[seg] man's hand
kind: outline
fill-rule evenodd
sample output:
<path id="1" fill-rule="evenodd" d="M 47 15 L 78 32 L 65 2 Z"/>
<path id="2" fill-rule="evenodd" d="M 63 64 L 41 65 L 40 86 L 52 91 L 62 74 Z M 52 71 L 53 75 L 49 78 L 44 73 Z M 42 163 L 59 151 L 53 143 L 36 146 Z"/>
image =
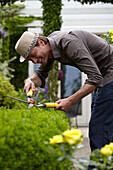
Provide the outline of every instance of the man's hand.
<path id="1" fill-rule="evenodd" d="M 72 104 L 76 103 L 77 101 L 82 99 L 84 97 L 93 92 L 97 87 L 94 85 L 85 84 L 80 88 L 82 89 L 80 89 L 75 93 L 67 98 L 63 99 L 61 99 L 55 102 L 59 104 L 55 109 L 56 110 L 62 110 L 66 112 L 71 108 Z"/>
<path id="2" fill-rule="evenodd" d="M 24 92 L 27 94 L 30 89 L 34 90 L 32 91 L 35 92 L 35 85 L 31 79 L 29 78 L 24 81 L 25 85 L 24 88 Z"/>
<path id="3" fill-rule="evenodd" d="M 35 91 L 35 87 L 40 87 L 42 83 L 41 79 L 35 74 L 34 74 L 29 78 L 28 78 L 23 82 L 25 83 L 24 90 L 26 94 L 27 94 L 30 89 L 32 89 L 34 93 Z"/>
<path id="4" fill-rule="evenodd" d="M 68 98 L 64 98 L 66 99 L 61 99 L 55 102 L 59 104 L 55 109 L 56 110 L 61 110 L 66 112 L 71 108 L 72 104 Z"/>

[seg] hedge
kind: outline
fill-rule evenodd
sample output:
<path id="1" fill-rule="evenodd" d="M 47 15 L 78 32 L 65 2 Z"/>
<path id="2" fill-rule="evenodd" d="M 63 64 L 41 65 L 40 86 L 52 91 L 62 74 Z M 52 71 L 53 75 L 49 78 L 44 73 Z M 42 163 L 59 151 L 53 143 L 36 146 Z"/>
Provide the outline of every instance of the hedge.
<path id="1" fill-rule="evenodd" d="M 37 170 L 35 169 L 42 170 L 58 170 L 56 169 L 62 170 L 66 169 L 67 170 L 71 169 L 72 165 L 72 163 L 66 160 L 60 161 L 62 162 L 57 161 L 57 158 L 61 156 L 61 152 L 59 148 L 61 146 L 57 145 L 52 145 L 52 147 L 49 143 L 49 138 L 60 133 L 69 128 L 68 121 L 68 120 L 65 113 L 61 111 L 56 111 L 53 109 L 31 108 L 30 110 L 26 109 L 14 110 L 16 109 L 6 109 L 2 107 L 0 109 L 0 165 L 0 169 L 4 170 L 8 169 L 9 170 Z"/>

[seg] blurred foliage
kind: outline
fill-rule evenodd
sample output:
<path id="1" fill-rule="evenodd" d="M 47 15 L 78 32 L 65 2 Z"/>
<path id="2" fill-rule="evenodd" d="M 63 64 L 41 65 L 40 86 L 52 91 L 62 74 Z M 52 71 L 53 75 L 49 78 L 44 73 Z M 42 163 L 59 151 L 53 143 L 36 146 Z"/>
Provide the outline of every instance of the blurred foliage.
<path id="1" fill-rule="evenodd" d="M 15 100 L 11 99 L 5 96 L 7 96 L 7 95 L 15 97 L 18 97 L 18 92 L 16 91 L 15 90 L 14 86 L 10 84 L 12 83 L 8 82 L 10 81 L 6 79 L 3 74 L 0 73 L 0 83 L 1 81 L 0 86 L 0 107 L 3 106 L 7 108 L 13 108 L 17 107 L 20 108 L 24 106 L 24 104 L 22 103 L 20 103 Z"/>
<path id="2" fill-rule="evenodd" d="M 8 35 L 9 35 L 7 29 L 5 30 L 4 26 L 6 22 L 10 20 L 11 17 L 12 19 L 16 16 L 19 15 L 19 11 L 24 8 L 24 5 L 17 5 L 13 4 L 9 6 L 8 5 L 4 6 L 1 6 L 0 4 L 0 30 L 1 28 L 0 32 L 1 32 L 3 36 L 0 38 L 2 38 L 0 42 L 0 70 L 5 76 L 5 77 L 9 78 L 13 77 L 12 71 L 14 71 L 14 69 L 9 67 L 9 63 L 15 59 L 16 57 L 13 56 L 9 61 L 9 49 L 10 51 L 9 47 L 10 47 Z M 3 30 L 5 31 L 2 31 Z M 4 43 L 5 42 L 7 43 Z"/>
<path id="3" fill-rule="evenodd" d="M 19 60 L 20 55 L 16 52 L 15 47 L 15 45 L 17 41 L 20 37 L 23 32 L 27 30 L 27 29 L 28 28 L 23 25 L 26 24 L 35 20 L 40 19 L 39 17 L 32 17 L 34 16 L 26 17 L 21 17 L 17 16 L 12 19 L 11 17 L 4 25 L 4 29 L 7 30 L 8 30 L 9 34 L 7 37 L 7 41 L 6 38 L 3 40 L 3 55 L 6 50 L 7 50 L 7 55 L 9 55 L 9 59 L 10 59 L 14 56 L 17 56 L 17 59 L 12 62 L 11 62 L 9 66 L 15 70 L 14 74 L 13 72 L 14 77 L 11 80 L 11 82 L 15 87 L 17 91 L 18 89 L 23 87 L 24 85 L 24 81 L 27 76 L 28 78 L 28 63 L 26 60 L 24 63 L 20 63 Z M 7 49 L 5 48 L 7 44 L 8 41 L 9 43 L 8 42 L 9 47 Z"/>
<path id="4" fill-rule="evenodd" d="M 24 8 L 25 6 L 22 4 L 11 4 L 10 6 L 6 5 L 7 6 L 0 6 L 0 23 L 2 26 L 3 27 L 5 22 L 11 18 L 13 19 L 13 17 L 18 16 L 20 14 L 20 10 Z"/>
<path id="5" fill-rule="evenodd" d="M 44 23 L 42 29 L 43 27 L 43 35 L 46 36 L 47 36 L 53 32 L 57 30 L 60 30 L 62 22 L 61 12 L 62 8 L 62 1 L 60 0 L 48 0 L 50 1 L 46 0 L 39 0 L 42 2 L 43 14 L 43 21 Z M 48 85 L 49 89 L 48 93 L 49 97 L 52 101 L 56 101 L 58 97 L 58 63 L 56 60 L 55 62 L 52 69 L 49 73 L 48 80 Z"/>
<path id="6" fill-rule="evenodd" d="M 12 77 L 10 81 L 15 86 L 16 90 L 23 87 L 24 83 L 23 83 L 25 78 L 28 76 L 28 63 L 26 60 L 24 63 L 24 71 L 23 68 L 23 63 L 22 65 L 19 61 L 19 55 L 15 50 L 15 45 L 17 41 L 20 37 L 23 32 L 27 30 L 27 27 L 23 26 L 26 24 L 35 20 L 40 19 L 40 17 L 32 17 L 34 16 L 26 17 L 19 17 L 20 12 L 21 14 L 21 8 L 22 10 L 25 6 L 22 4 L 17 4 L 19 5 L 13 4 L 9 4 L 11 5 L 0 6 L 1 11 L 0 16 L 0 27 L 4 30 L 6 31 L 6 37 L 1 41 L 0 56 L 0 62 L 2 66 L 1 68 L 5 68 L 6 69 L 1 71 L 4 73 L 5 72 L 9 73 L 9 75 L 7 75 Z M 15 57 L 13 56 L 17 56 L 16 59 L 11 62 L 8 61 L 13 59 Z M 11 70 L 15 71 L 12 76 Z M 7 64 L 7 68 L 6 66 Z"/>
<path id="7" fill-rule="evenodd" d="M 9 68 L 9 63 L 16 59 L 16 57 L 13 57 L 12 59 L 4 61 L 2 64 L 0 61 L 0 72 L 4 74 L 5 78 L 9 79 L 9 80 L 14 77 L 12 73 L 13 71 L 14 73 L 14 68 L 13 70 L 10 66 Z"/>
<path id="8" fill-rule="evenodd" d="M 51 102 L 48 95 L 48 89 L 49 91 L 48 87 L 47 83 L 46 83 L 44 88 L 40 88 L 40 87 L 36 89 L 35 95 L 35 99 L 37 103 L 42 103 Z"/>
<path id="9" fill-rule="evenodd" d="M 1 6 L 10 5 L 17 1 L 25 2 L 24 1 L 26 0 L 0 0 L 0 2 Z"/>
<path id="10" fill-rule="evenodd" d="M 113 45 L 113 30 L 108 31 L 106 34 L 102 34 L 102 36 L 101 37 L 106 40 L 109 44 Z"/>
<path id="11" fill-rule="evenodd" d="M 62 22 L 61 12 L 62 8 L 62 1 L 60 0 L 49 0 L 51 1 L 45 0 L 39 0 L 42 2 L 43 14 L 43 21 L 44 23 L 42 29 L 43 27 L 43 35 L 46 36 L 47 36 L 52 33 L 52 32 L 58 30 L 56 31 L 60 30 Z"/>
<path id="12" fill-rule="evenodd" d="M 77 1 L 83 4 L 91 4 L 101 2 L 105 3 L 109 3 L 113 4 L 113 0 L 75 0 L 73 1 Z M 69 1 L 71 0 L 67 0 Z"/>

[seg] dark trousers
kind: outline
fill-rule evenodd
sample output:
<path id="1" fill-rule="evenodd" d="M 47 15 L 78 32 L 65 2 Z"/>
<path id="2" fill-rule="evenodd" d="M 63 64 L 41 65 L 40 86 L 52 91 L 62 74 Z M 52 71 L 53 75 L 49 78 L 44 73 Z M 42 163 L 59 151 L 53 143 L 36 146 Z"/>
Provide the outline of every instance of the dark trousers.
<path id="1" fill-rule="evenodd" d="M 90 146 L 92 151 L 95 149 L 99 148 L 99 149 L 105 145 L 111 143 L 109 142 L 113 142 L 113 82 L 110 82 L 110 83 L 99 89 L 95 90 L 94 94 L 93 92 L 92 100 L 91 113 L 91 117 L 89 125 L 89 130 Z"/>

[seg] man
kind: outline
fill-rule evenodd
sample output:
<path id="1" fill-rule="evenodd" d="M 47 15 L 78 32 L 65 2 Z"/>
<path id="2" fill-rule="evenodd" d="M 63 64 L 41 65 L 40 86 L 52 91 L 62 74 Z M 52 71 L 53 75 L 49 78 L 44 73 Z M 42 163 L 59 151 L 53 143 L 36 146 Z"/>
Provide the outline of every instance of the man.
<path id="1" fill-rule="evenodd" d="M 90 122 L 89 127 L 89 133 L 91 149 L 92 150 L 99 148 L 112 141 L 113 143 L 113 47 L 104 40 L 97 36 L 89 32 L 76 30 L 76 31 L 67 32 L 63 32 L 59 31 L 54 32 L 47 37 L 38 37 L 34 34 L 29 32 L 24 32 L 23 34 L 16 44 L 15 48 L 20 55 L 21 55 L 20 60 L 22 63 L 25 59 L 30 60 L 34 63 L 39 63 L 41 64 L 33 75 L 25 80 L 25 85 L 24 89 L 26 94 L 31 87 L 34 91 L 34 86 L 44 87 L 45 83 L 45 79 L 47 78 L 49 71 L 50 71 L 55 60 L 59 61 L 60 63 L 70 65 L 76 67 L 87 75 L 87 79 L 83 86 L 75 93 L 67 98 L 56 101 L 59 105 L 55 108 L 68 112 L 67 111 L 71 108 L 72 104 L 77 102 L 79 100 L 91 93 L 94 92 L 92 104 L 92 113 Z"/>

